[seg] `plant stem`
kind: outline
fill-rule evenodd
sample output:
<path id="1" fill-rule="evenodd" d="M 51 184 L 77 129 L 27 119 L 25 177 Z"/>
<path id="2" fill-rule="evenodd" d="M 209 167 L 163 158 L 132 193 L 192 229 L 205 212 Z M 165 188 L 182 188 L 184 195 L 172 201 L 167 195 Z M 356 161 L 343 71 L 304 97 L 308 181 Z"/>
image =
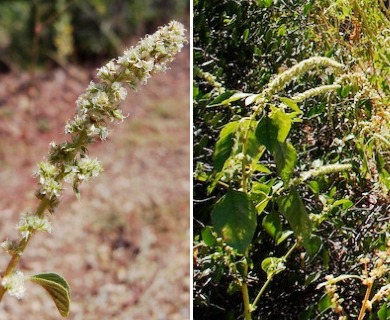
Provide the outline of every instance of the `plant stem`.
<path id="1" fill-rule="evenodd" d="M 44 211 L 45 211 L 49 204 L 49 199 L 45 197 L 46 198 L 41 199 L 40 203 L 39 204 L 35 213 L 36 216 L 42 217 L 44 215 Z"/>
<path id="2" fill-rule="evenodd" d="M 251 320 L 251 308 L 250 304 L 249 299 L 248 287 L 246 283 L 242 283 L 242 292 L 244 304 L 244 318 L 247 320 Z"/>
<path id="3" fill-rule="evenodd" d="M 269 284 L 273 279 L 273 277 L 278 273 L 273 273 L 268 276 L 266 281 L 261 288 L 254 301 L 252 304 L 252 305 L 253 310 L 256 306 L 260 298 Z M 295 242 L 295 243 L 289 250 L 281 259 L 284 263 L 292 253 L 297 247 L 298 245 L 298 241 Z"/>
<path id="4" fill-rule="evenodd" d="M 364 317 L 367 307 L 367 303 L 369 299 L 371 292 L 373 284 L 374 281 L 369 278 L 370 279 L 366 279 L 369 281 L 367 287 L 364 299 L 362 305 L 359 315 L 358 320 L 362 320 Z"/>
<path id="5" fill-rule="evenodd" d="M 269 284 L 273 279 L 273 276 L 269 277 L 268 277 L 266 281 L 261 288 L 252 305 L 253 307 L 254 308 L 257 304 L 260 298 Z"/>
<path id="6" fill-rule="evenodd" d="M 244 278 L 241 285 L 243 299 L 244 307 L 244 316 L 245 320 L 251 320 L 251 313 L 252 309 L 250 303 L 248 290 L 247 281 L 248 267 L 246 259 L 244 261 L 243 269 L 244 267 L 243 274 Z"/>

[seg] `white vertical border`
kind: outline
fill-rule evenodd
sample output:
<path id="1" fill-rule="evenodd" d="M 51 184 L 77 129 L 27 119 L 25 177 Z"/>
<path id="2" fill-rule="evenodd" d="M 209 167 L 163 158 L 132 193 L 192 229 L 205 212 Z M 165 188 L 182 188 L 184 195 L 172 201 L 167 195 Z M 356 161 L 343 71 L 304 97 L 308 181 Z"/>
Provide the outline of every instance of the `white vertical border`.
<path id="1" fill-rule="evenodd" d="M 190 47 L 190 79 L 189 83 L 190 87 L 190 97 L 189 101 L 190 113 L 190 169 L 190 230 L 190 252 L 189 256 L 190 268 L 190 275 L 189 279 L 190 283 L 190 319 L 193 320 L 193 164 L 194 166 L 193 159 L 193 101 L 193 40 L 193 0 L 190 0 L 190 37 L 189 41 Z"/>

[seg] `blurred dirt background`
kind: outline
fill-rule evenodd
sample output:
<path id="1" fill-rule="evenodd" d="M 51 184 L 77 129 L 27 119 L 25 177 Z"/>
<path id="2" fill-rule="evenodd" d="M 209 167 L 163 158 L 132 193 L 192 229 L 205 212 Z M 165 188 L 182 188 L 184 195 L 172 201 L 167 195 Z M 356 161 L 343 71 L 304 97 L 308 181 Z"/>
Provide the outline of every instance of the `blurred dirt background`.
<path id="1" fill-rule="evenodd" d="M 100 159 L 105 170 L 98 178 L 82 186 L 80 202 L 74 197 L 70 185 L 64 193 L 63 200 L 52 219 L 53 234 L 39 233 L 34 236 L 21 260 L 20 269 L 27 275 L 45 272 L 56 272 L 64 276 L 70 284 L 72 297 L 70 319 L 80 320 L 111 319 L 189 319 L 190 309 L 190 151 L 189 44 L 165 73 L 155 76 L 138 92 L 130 92 L 123 108 L 129 116 L 123 123 L 113 126 L 107 142 L 94 144 L 89 150 L 90 156 Z M 29 86 L 30 75 L 26 72 L 13 72 L 0 75 L 0 241 L 17 238 L 16 226 L 22 213 L 35 210 L 37 202 L 33 194 L 37 184 L 32 174 L 38 162 L 46 155 L 50 141 L 60 142 L 66 139 L 63 128 L 67 120 L 74 116 L 76 97 L 85 90 L 97 69 L 70 66 L 65 69 L 57 68 L 49 71 L 37 73 L 34 81 L 35 89 Z M 61 319 L 53 302 L 41 287 L 27 281 L 25 298 L 19 301 L 7 294 L 0 305 L 0 320 L 41 319 Z M 0 252 L 0 270 L 4 270 L 9 258 L 8 254 Z"/>

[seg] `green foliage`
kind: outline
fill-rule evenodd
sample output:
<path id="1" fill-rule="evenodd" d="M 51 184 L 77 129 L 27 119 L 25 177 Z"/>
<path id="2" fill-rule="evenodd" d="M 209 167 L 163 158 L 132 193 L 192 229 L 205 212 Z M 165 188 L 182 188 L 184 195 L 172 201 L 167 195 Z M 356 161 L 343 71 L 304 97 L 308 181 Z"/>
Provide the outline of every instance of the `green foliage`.
<path id="1" fill-rule="evenodd" d="M 337 308 L 331 297 L 316 287 L 328 273 L 346 274 L 356 267 L 360 257 L 386 246 L 388 225 L 385 221 L 390 208 L 388 200 L 389 146 L 387 142 L 389 129 L 388 86 L 384 80 L 388 78 L 386 63 L 387 48 L 381 35 L 385 30 L 377 21 L 384 18 L 377 6 L 369 7 L 369 1 L 299 2 L 262 1 L 249 2 L 224 1 L 212 5 L 205 1 L 196 1 L 194 11 L 194 60 L 196 67 L 194 86 L 194 158 L 195 170 L 194 193 L 194 241 L 200 248 L 194 274 L 195 316 L 200 319 L 231 317 L 249 319 L 246 291 L 249 287 L 249 302 L 253 317 L 259 319 L 329 319 Z M 237 248 L 224 233 L 213 217 L 216 208 L 233 190 L 251 202 L 258 215 L 251 243 L 232 255 L 230 247 Z M 339 22 L 353 15 L 369 19 L 361 22 L 361 44 L 351 45 L 340 35 Z M 345 282 L 345 292 L 352 292 L 342 303 L 346 314 L 358 314 L 365 294 L 356 282 Z M 215 242 L 201 240 L 201 230 L 214 230 Z M 251 211 L 240 213 L 236 210 L 237 217 L 230 216 L 229 225 L 236 224 Z M 243 259 L 248 262 L 248 272 L 235 268 Z M 375 65 L 376 74 L 363 74 L 368 65 Z M 318 58 L 319 54 L 343 62 L 343 68 L 332 59 Z M 370 314 L 375 316 L 381 307 L 376 304 Z M 369 37 L 373 32 L 378 41 L 369 44 Z M 381 55 L 371 55 L 370 47 Z M 233 282 L 235 291 L 229 291 Z M 303 61 L 295 65 L 294 60 Z"/>
<path id="2" fill-rule="evenodd" d="M 205 71 L 209 71 L 227 84 L 226 88 L 257 92 L 265 84 L 269 82 L 270 77 L 286 64 L 290 66 L 295 61 L 299 61 L 310 55 L 311 45 L 307 40 L 304 35 L 308 21 L 305 17 L 302 6 L 305 1 L 287 1 L 272 5 L 272 1 L 260 1 L 258 5 L 257 1 L 236 1 L 232 0 L 214 1 L 199 0 L 194 3 L 194 59 L 197 66 L 206 65 Z"/>
<path id="3" fill-rule="evenodd" d="M 224 242 L 231 246 L 239 252 L 244 253 L 251 242 L 256 228 L 257 222 L 256 220 L 257 214 L 255 207 L 246 194 L 242 192 L 229 189 L 227 193 L 217 202 L 211 215 L 212 222 L 217 232 L 221 235 Z"/>
<path id="4" fill-rule="evenodd" d="M 312 221 L 310 219 L 303 202 L 295 188 L 292 188 L 288 194 L 284 196 L 281 196 L 278 200 L 279 209 L 289 223 L 294 232 L 295 237 L 302 239 L 302 243 L 311 254 L 317 252 L 312 252 L 307 248 L 310 248 L 311 238 L 313 227 Z"/>

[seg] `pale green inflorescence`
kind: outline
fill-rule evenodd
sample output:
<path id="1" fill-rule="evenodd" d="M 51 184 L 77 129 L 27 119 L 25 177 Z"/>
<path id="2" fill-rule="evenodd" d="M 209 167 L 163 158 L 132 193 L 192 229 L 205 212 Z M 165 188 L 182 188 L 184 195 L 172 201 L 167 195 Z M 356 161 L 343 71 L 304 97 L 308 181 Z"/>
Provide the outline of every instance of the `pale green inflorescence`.
<path id="1" fill-rule="evenodd" d="M 123 56 L 109 62 L 104 66 L 98 70 L 97 77 L 100 82 L 98 83 L 91 82 L 85 93 L 80 96 L 76 103 L 78 108 L 75 119 L 67 124 L 65 131 L 71 134 L 82 130 L 86 130 L 89 136 L 99 135 L 101 139 L 107 138 L 106 120 L 107 118 L 112 121 L 125 119 L 119 106 L 121 102 L 127 97 L 127 90 L 122 86 L 123 82 L 127 83 L 131 88 L 136 89 L 139 84 L 145 84 L 152 74 L 167 70 L 167 63 L 171 62 L 176 54 L 180 51 L 186 42 L 183 25 L 175 21 L 173 21 L 166 26 L 159 29 L 155 34 L 147 36 L 138 42 L 137 46 L 129 48 L 125 51 Z"/>
<path id="2" fill-rule="evenodd" d="M 72 139 L 59 145 L 51 143 L 50 147 L 49 159 L 40 163 L 38 169 L 35 174 L 39 177 L 40 188 L 37 192 L 37 197 L 41 199 L 45 197 L 50 200 L 49 211 L 53 209 L 58 203 L 58 199 L 63 189 L 62 180 L 72 184 L 74 190 L 78 196 L 78 186 L 81 182 L 97 176 L 103 170 L 98 161 L 89 159 L 86 153 L 86 146 L 94 141 L 95 137 L 106 140 L 108 133 L 107 122 L 123 121 L 125 117 L 120 107 L 128 93 L 122 83 L 128 84 L 132 89 L 136 89 L 138 85 L 145 84 L 152 74 L 167 70 L 167 65 L 182 48 L 187 41 L 184 35 L 185 30 L 183 25 L 175 20 L 151 35 L 147 35 L 144 39 L 139 41 L 137 45 L 126 50 L 123 55 L 109 62 L 97 71 L 97 82 L 92 81 L 84 93 L 80 95 L 76 102 L 77 108 L 76 115 L 65 127 L 65 133 L 70 134 Z M 80 153 L 80 158 L 76 159 L 77 153 Z"/>
<path id="3" fill-rule="evenodd" d="M 324 94 L 328 92 L 336 91 L 337 89 L 341 88 L 341 85 L 335 84 L 333 85 L 325 85 L 310 89 L 302 93 L 300 93 L 296 95 L 291 98 L 294 102 L 299 103 L 304 101 L 310 98 Z"/>
<path id="4" fill-rule="evenodd" d="M 51 225 L 49 221 L 46 217 L 40 217 L 36 215 L 32 214 L 27 214 L 23 217 L 22 217 L 18 225 L 17 224 L 17 229 L 20 231 L 23 238 L 28 238 L 31 234 L 33 232 L 37 230 L 38 230 L 51 233 L 52 229 Z"/>
<path id="5" fill-rule="evenodd" d="M 278 75 L 274 78 L 258 96 L 255 100 L 255 105 L 253 108 L 255 115 L 263 108 L 265 104 L 271 100 L 276 94 L 285 88 L 291 81 L 307 72 L 307 71 L 322 67 L 329 68 L 339 69 L 343 69 L 344 65 L 337 62 L 329 58 L 323 57 L 312 57 L 302 61 L 289 69 Z M 295 102 L 302 102 L 297 100 L 301 100 L 322 93 L 314 90 L 306 92 L 296 97 L 297 101 Z M 326 90 L 324 91 L 334 90 L 335 87 L 330 88 L 326 87 L 319 90 Z"/>
<path id="6" fill-rule="evenodd" d="M 301 177 L 302 181 L 305 181 L 311 177 L 330 174 L 339 172 L 348 171 L 352 169 L 352 164 L 331 164 L 329 165 L 323 165 L 317 168 L 301 173 Z"/>
<path id="7" fill-rule="evenodd" d="M 35 176 L 39 176 L 39 182 L 41 186 L 40 193 L 50 199 L 57 197 L 61 194 L 62 189 L 62 184 L 57 178 L 60 172 L 59 168 L 52 164 L 47 161 L 43 161 L 38 164 L 38 169 L 34 173 Z"/>
<path id="8" fill-rule="evenodd" d="M 97 159 L 81 158 L 79 161 L 75 162 L 75 165 L 70 165 L 66 166 L 65 171 L 66 174 L 64 178 L 65 182 L 74 183 L 77 181 L 87 181 L 91 178 L 98 177 L 99 173 L 103 171 L 103 169 L 100 164 L 100 163 Z"/>
<path id="9" fill-rule="evenodd" d="M 296 65 L 279 75 L 272 81 L 268 85 L 264 92 L 265 97 L 268 98 L 272 96 L 283 89 L 288 83 L 296 77 L 303 74 L 308 71 L 315 68 L 324 67 L 331 67 L 337 69 L 341 69 L 345 66 L 331 59 L 323 57 L 312 57 L 302 61 Z"/>

